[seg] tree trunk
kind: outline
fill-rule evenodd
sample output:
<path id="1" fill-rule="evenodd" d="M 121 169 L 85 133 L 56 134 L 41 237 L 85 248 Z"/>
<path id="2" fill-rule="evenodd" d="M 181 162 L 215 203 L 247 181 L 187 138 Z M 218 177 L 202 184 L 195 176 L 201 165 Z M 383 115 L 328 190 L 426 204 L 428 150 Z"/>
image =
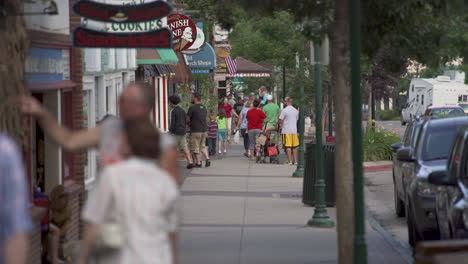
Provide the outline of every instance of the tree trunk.
<path id="1" fill-rule="evenodd" d="M 346 264 L 352 263 L 353 255 L 354 217 L 353 188 L 353 176 L 351 126 L 351 88 L 349 82 L 349 75 L 350 73 L 348 65 L 349 43 L 349 0 L 335 0 L 335 8 L 334 21 L 331 27 L 330 36 L 331 57 L 330 64 L 332 85 L 334 90 L 334 98 L 336 121 L 336 141 L 335 170 L 336 198 L 339 264 Z"/>
<path id="2" fill-rule="evenodd" d="M 26 124 L 17 106 L 15 100 L 18 95 L 25 93 L 24 82 L 24 66 L 28 42 L 26 31 L 25 23 L 22 15 L 15 15 L 23 12 L 23 0 L 10 0 L 4 1 L 4 6 L 7 16 L 0 19 L 0 58 L 2 58 L 0 65 L 0 131 L 4 132 L 14 138 L 19 145 L 23 147 L 24 152 L 27 146 L 27 135 Z"/>
<path id="3" fill-rule="evenodd" d="M 384 96 L 383 101 L 384 99 L 384 109 L 386 110 L 390 110 L 390 100 L 389 96 Z"/>

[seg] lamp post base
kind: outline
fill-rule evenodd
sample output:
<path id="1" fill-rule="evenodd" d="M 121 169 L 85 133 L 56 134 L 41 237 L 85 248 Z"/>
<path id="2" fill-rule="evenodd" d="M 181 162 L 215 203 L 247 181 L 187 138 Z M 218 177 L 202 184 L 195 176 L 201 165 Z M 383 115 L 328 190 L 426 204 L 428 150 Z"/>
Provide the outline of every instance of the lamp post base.
<path id="1" fill-rule="evenodd" d="M 314 213 L 314 215 L 307 223 L 308 226 L 323 227 L 334 227 L 335 225 L 334 221 L 327 215 L 326 211 L 324 212 L 317 212 L 317 208 Z"/>
<path id="2" fill-rule="evenodd" d="M 293 172 L 292 177 L 304 177 L 304 168 L 302 166 L 298 166 L 298 167 L 294 173 Z"/>

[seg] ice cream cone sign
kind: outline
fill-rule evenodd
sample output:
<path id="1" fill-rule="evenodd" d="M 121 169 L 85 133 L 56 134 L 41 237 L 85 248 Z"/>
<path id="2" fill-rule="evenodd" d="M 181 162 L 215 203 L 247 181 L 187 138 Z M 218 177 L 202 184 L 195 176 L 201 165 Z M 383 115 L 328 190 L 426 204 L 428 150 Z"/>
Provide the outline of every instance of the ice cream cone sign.
<path id="1" fill-rule="evenodd" d="M 180 51 L 184 50 L 184 47 L 188 44 L 194 41 L 192 37 L 193 33 L 191 28 L 190 27 L 186 27 L 183 32 L 180 42 L 179 49 Z"/>

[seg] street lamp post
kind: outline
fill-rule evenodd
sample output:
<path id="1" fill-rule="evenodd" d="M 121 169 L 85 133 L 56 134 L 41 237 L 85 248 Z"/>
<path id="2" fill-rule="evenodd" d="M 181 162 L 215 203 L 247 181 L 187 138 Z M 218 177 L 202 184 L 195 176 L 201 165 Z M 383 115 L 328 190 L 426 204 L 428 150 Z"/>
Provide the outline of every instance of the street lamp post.
<path id="1" fill-rule="evenodd" d="M 315 61 L 314 72 L 315 90 L 316 88 L 315 99 L 315 113 L 316 111 L 315 119 L 316 135 L 315 158 L 316 179 L 315 180 L 315 208 L 313 217 L 306 223 L 310 226 L 329 227 L 334 227 L 334 222 L 328 215 L 326 206 L 325 191 L 326 185 L 323 172 L 323 146 L 322 123 L 322 91 L 321 68 L 321 59 L 320 61 L 321 47 L 319 41 L 314 41 L 314 57 Z"/>
<path id="2" fill-rule="evenodd" d="M 361 107 L 361 73 L 360 69 L 361 37 L 361 0 L 350 0 L 350 54 L 351 76 L 351 93 L 352 131 L 352 144 L 353 172 L 354 180 L 353 184 L 354 194 L 354 237 L 353 241 L 354 255 L 354 263 L 359 264 L 367 264 L 367 248 L 365 234 L 364 205 L 363 180 L 363 167 L 362 162 L 363 158 L 362 147 L 362 124 L 361 118 L 362 114 Z"/>
<path id="3" fill-rule="evenodd" d="M 305 148 L 304 145 L 305 119 L 305 108 L 303 103 L 304 101 L 304 86 L 301 82 L 300 89 L 300 96 L 299 119 L 298 129 L 299 134 L 299 138 L 298 159 L 298 164 L 296 170 L 293 174 L 292 176 L 295 177 L 303 177 L 304 175 L 304 152 Z M 302 68 L 299 69 L 302 70 Z"/>

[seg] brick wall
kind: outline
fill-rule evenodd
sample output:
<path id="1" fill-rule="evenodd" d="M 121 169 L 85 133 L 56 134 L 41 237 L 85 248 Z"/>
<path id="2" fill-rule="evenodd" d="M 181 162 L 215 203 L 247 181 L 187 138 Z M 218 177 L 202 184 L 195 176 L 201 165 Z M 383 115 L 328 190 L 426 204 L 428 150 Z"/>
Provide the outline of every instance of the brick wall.
<path id="1" fill-rule="evenodd" d="M 75 234 L 69 238 L 79 238 L 81 231 L 80 213 L 84 204 L 84 174 L 85 158 L 86 152 L 82 151 L 75 154 L 74 158 L 75 178 L 75 182 L 78 188 L 71 191 L 72 220 L 73 228 L 77 228 L 77 230 L 70 230 L 71 234 Z M 74 129 L 78 129 L 82 128 L 83 122 L 83 72 L 82 49 L 72 49 L 71 59 L 72 61 L 71 66 L 72 72 L 71 79 L 77 84 L 73 91 L 73 123 Z M 81 24 L 81 18 L 73 11 L 71 9 L 76 0 L 69 0 L 70 12 L 70 32 L 74 31 L 75 27 Z"/>
<path id="2" fill-rule="evenodd" d="M 30 235 L 30 247 L 28 251 L 29 254 L 27 264 L 41 264 L 41 258 L 43 249 L 42 245 L 41 234 L 41 221 L 45 214 L 45 209 L 33 206 L 31 210 L 31 216 L 33 224 L 34 225 L 33 230 Z"/>

